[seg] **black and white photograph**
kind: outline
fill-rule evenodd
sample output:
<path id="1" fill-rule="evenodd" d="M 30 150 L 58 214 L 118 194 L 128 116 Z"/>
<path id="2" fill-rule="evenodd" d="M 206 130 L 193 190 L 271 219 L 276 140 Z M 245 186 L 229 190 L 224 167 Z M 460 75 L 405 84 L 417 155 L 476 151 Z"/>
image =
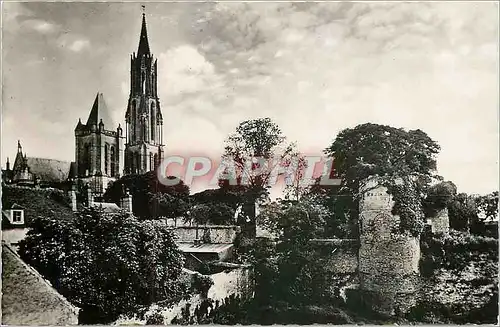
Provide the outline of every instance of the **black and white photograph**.
<path id="1" fill-rule="evenodd" d="M 165 1 L 161 2 L 11 1 L 1 1 L 1 269 L 1 326 L 142 325 L 424 325 L 498 325 L 499 115 L 499 1 L 308 1 Z"/>

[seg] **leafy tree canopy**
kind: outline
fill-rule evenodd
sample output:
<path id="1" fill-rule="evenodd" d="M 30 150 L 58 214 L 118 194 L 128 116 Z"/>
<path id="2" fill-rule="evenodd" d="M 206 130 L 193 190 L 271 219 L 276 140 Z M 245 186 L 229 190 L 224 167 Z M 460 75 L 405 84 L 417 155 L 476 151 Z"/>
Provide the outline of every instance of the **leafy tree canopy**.
<path id="1" fill-rule="evenodd" d="M 103 198 L 107 201 L 119 204 L 121 198 L 127 190 L 132 195 L 133 203 L 133 211 L 135 215 L 143 219 L 147 219 L 161 217 L 173 218 L 183 214 L 187 211 L 188 207 L 189 187 L 181 181 L 175 185 L 165 185 L 160 182 L 156 171 L 152 171 L 141 175 L 128 175 L 121 178 L 108 186 Z M 167 177 L 173 179 L 177 177 Z"/>
<path id="2" fill-rule="evenodd" d="M 20 256 L 29 264 L 35 268 L 63 295 L 74 304 L 82 309 L 80 316 L 80 323 L 109 323 L 124 313 L 129 313 L 140 306 L 145 306 L 160 300 L 177 300 L 186 294 L 183 284 L 177 282 L 184 262 L 184 257 L 174 242 L 174 236 L 164 223 L 157 221 L 139 221 L 134 217 L 125 213 L 109 215 L 105 215 L 93 208 L 78 214 L 78 219 L 71 221 L 40 217 L 34 223 L 26 238 L 20 245 Z"/>
<path id="3" fill-rule="evenodd" d="M 223 160 L 227 159 L 235 165 L 237 186 L 232 189 L 244 191 L 249 188 L 254 188 L 267 189 L 274 166 L 289 159 L 296 154 L 295 144 L 287 142 L 278 125 L 269 118 L 259 118 L 261 119 L 248 120 L 241 123 L 236 129 L 236 131 L 227 138 Z M 226 180 L 222 180 L 219 186 L 224 187 L 234 186 Z M 265 162 L 252 161 L 251 165 L 248 161 L 254 158 L 261 158 L 267 161 Z M 243 183 L 246 179 L 248 184 Z M 247 188 L 241 186 L 249 185 Z"/>
<path id="4" fill-rule="evenodd" d="M 325 150 L 325 154 L 334 158 L 334 174 L 342 180 L 341 186 L 337 188 L 327 188 L 323 195 L 330 199 L 326 202 L 332 203 L 333 207 L 342 208 L 340 212 L 336 209 L 333 219 L 341 222 L 348 221 L 355 225 L 358 217 L 358 202 L 360 195 L 359 188 L 363 180 L 371 176 L 379 176 L 396 201 L 395 209 L 402 219 L 402 224 L 412 233 L 418 233 L 422 226 L 423 210 L 420 197 L 433 176 L 436 166 L 436 156 L 440 149 L 439 145 L 421 130 L 412 130 L 408 131 L 390 126 L 367 123 L 340 132 L 332 144 Z M 395 184 L 397 180 L 403 180 L 403 188 Z M 351 228 L 352 232 L 358 228 Z"/>

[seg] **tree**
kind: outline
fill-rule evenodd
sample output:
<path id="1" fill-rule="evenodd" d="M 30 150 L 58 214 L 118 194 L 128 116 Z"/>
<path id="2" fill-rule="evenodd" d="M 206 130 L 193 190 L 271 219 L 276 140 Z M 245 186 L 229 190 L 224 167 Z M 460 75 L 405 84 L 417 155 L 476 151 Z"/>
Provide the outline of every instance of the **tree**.
<path id="1" fill-rule="evenodd" d="M 476 203 L 473 197 L 464 193 L 460 193 L 453 197 L 453 198 L 448 205 L 450 228 L 460 231 L 469 231 L 470 225 L 472 221 L 476 221 L 477 219 L 478 212 Z"/>
<path id="2" fill-rule="evenodd" d="M 379 176 L 384 184 L 397 202 L 395 206 L 399 212 L 393 212 L 400 215 L 404 226 L 409 226 L 411 233 L 419 233 L 423 225 L 423 210 L 420 197 L 422 192 L 433 176 L 436 166 L 436 161 L 435 157 L 441 147 L 421 130 L 412 130 L 408 131 L 384 125 L 367 123 L 341 131 L 331 145 L 325 150 L 325 154 L 334 158 L 334 172 L 342 181 L 340 187 L 333 192 L 326 192 L 326 196 L 331 197 L 335 207 L 339 201 L 343 210 L 342 214 L 337 212 L 335 218 L 341 221 L 350 220 L 354 225 L 358 217 L 358 202 L 361 195 L 359 191 L 362 182 L 371 176 Z M 394 183 L 398 180 L 402 180 L 404 185 L 400 187 Z M 342 217 L 338 217 L 339 213 Z"/>
<path id="3" fill-rule="evenodd" d="M 432 186 L 427 189 L 427 195 L 424 201 L 424 206 L 428 216 L 432 216 L 437 211 L 447 208 L 450 204 L 457 193 L 457 188 L 455 184 L 450 181 L 445 182 L 441 182 Z"/>
<path id="4" fill-rule="evenodd" d="M 233 181 L 221 178 L 219 185 L 223 192 L 235 195 L 243 199 L 244 211 L 248 221 L 241 222 L 250 237 L 255 236 L 255 214 L 254 210 L 255 202 L 259 197 L 267 195 L 270 184 L 274 178 L 273 173 L 277 172 L 278 166 L 285 162 L 292 162 L 297 153 L 295 145 L 287 142 L 280 129 L 269 117 L 260 119 L 244 121 L 236 128 L 236 132 L 230 135 L 226 141 L 225 151 L 223 155 L 223 161 L 234 164 L 234 172 Z"/>
<path id="5" fill-rule="evenodd" d="M 284 303 L 291 306 L 298 307 L 327 300 L 328 278 L 329 274 L 325 270 L 327 257 L 319 253 L 310 240 L 324 235 L 325 221 L 329 214 L 325 207 L 307 199 L 298 202 L 283 201 L 273 203 L 260 213 L 259 219 L 269 222 L 268 228 L 279 237 L 276 242 L 261 240 L 255 244 L 250 253 L 250 259 L 254 266 L 256 288 L 255 292 L 256 300 L 262 305 L 271 305 L 275 306 L 279 303 Z"/>
<path id="6" fill-rule="evenodd" d="M 121 198 L 125 193 L 128 190 L 132 196 L 134 215 L 142 219 L 148 219 L 160 217 L 164 217 L 173 218 L 177 216 L 182 215 L 187 211 L 189 200 L 189 187 L 181 181 L 174 185 L 168 185 L 162 184 L 159 180 L 156 171 L 152 171 L 141 175 L 128 175 L 123 177 L 109 185 L 104 195 L 105 200 L 119 204 Z M 172 179 L 177 177 L 166 177 Z"/>
<path id="7" fill-rule="evenodd" d="M 20 245 L 20 255 L 25 261 L 36 269 L 63 295 L 75 305 L 81 308 L 80 323 L 88 324 L 113 322 L 120 314 L 133 312 L 138 306 L 146 306 L 161 300 L 177 300 L 185 294 L 186 290 L 178 280 L 184 261 L 183 256 L 174 241 L 174 236 L 164 223 L 157 221 L 139 221 L 134 217 L 124 213 L 107 215 L 94 209 L 90 209 L 78 214 L 78 218 L 73 221 L 61 221 L 56 218 L 38 218 L 26 238 Z"/>
<path id="8" fill-rule="evenodd" d="M 489 194 L 481 196 L 477 199 L 477 205 L 480 212 L 483 220 L 493 220 L 498 218 L 498 210 L 499 198 L 498 191 L 495 191 Z"/>
<path id="9" fill-rule="evenodd" d="M 189 212 L 189 218 L 193 221 L 198 224 L 228 225 L 234 225 L 234 210 L 226 204 L 222 203 L 203 203 L 192 206 Z"/>
<path id="10" fill-rule="evenodd" d="M 296 168 L 295 173 L 291 176 L 286 176 L 285 179 L 286 184 L 285 187 L 285 199 L 299 201 L 304 195 L 308 193 L 310 180 L 307 180 L 305 174 L 305 170 L 308 166 L 304 156 L 297 153 L 295 153 L 290 156 L 284 164 L 288 166 L 293 164 L 292 161 L 296 160 Z"/>

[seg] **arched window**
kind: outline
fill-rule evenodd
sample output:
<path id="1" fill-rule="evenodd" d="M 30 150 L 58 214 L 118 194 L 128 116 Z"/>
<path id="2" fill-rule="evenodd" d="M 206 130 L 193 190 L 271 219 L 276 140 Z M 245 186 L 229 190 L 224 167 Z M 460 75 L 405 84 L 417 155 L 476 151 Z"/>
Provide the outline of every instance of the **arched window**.
<path id="1" fill-rule="evenodd" d="M 142 73 L 142 94 L 145 94 L 146 86 L 146 78 L 144 70 Z"/>
<path id="2" fill-rule="evenodd" d="M 115 152 L 115 148 L 112 146 L 111 145 L 110 152 L 110 165 L 111 163 L 110 173 L 111 177 L 115 177 L 115 170 L 116 160 L 115 156 L 116 156 Z"/>
<path id="3" fill-rule="evenodd" d="M 131 140 L 134 141 L 136 140 L 136 102 L 134 99 L 131 104 Z"/>
<path id="4" fill-rule="evenodd" d="M 107 175 L 109 170 L 108 169 L 109 161 L 108 157 L 109 153 L 109 149 L 108 151 L 109 145 L 107 144 L 105 144 L 104 155 L 104 166 L 105 174 Z"/>
<path id="5" fill-rule="evenodd" d="M 141 157 L 139 153 L 136 153 L 136 173 L 139 173 L 141 170 L 142 166 Z"/>
<path id="6" fill-rule="evenodd" d="M 147 137 L 146 124 L 146 119 L 145 116 L 142 120 L 141 126 L 142 128 L 142 140 L 146 141 Z"/>
<path id="7" fill-rule="evenodd" d="M 82 170 L 83 175 L 87 175 L 90 173 L 91 169 L 91 153 L 90 148 L 91 150 L 91 145 L 87 143 L 84 148 L 83 167 L 83 172 Z"/>
<path id="8" fill-rule="evenodd" d="M 156 125 L 156 117 L 155 102 L 151 103 L 150 116 L 150 125 L 151 137 L 151 141 L 155 141 Z"/>

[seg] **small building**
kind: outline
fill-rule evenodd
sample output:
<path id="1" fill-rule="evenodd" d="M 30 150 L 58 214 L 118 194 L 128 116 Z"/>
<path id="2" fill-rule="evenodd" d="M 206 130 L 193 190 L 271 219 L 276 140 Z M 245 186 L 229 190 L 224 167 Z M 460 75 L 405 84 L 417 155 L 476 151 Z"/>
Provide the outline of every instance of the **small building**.
<path id="1" fill-rule="evenodd" d="M 9 208 L 2 208 L 2 241 L 3 241 L 12 246 L 17 247 L 19 242 L 25 238 L 28 231 L 25 220 L 24 215 L 25 214 L 24 210 L 25 208 L 21 206 L 16 203 Z"/>
<path id="2" fill-rule="evenodd" d="M 47 188 L 35 188 L 27 186 L 9 185 L 2 185 L 2 240 L 15 248 L 20 241 L 24 239 L 34 219 L 38 217 L 48 217 L 67 221 L 72 220 L 76 217 L 71 207 L 70 202 L 66 203 L 65 194 L 62 190 Z"/>
<path id="3" fill-rule="evenodd" d="M 2 325 L 74 325 L 78 324 L 78 315 L 79 309 L 66 300 L 63 296 L 56 291 L 49 282 L 44 279 L 37 271 L 25 263 L 9 245 L 2 243 Z"/>

